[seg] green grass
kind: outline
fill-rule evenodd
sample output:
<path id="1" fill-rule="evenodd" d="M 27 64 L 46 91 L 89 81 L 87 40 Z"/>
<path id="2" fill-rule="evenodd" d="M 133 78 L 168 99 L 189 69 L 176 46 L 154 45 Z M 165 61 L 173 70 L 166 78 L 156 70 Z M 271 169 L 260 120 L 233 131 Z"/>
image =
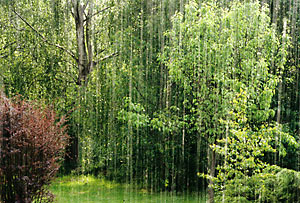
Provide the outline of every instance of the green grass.
<path id="1" fill-rule="evenodd" d="M 206 202 L 195 195 L 186 195 L 184 196 L 172 195 L 169 193 L 150 193 L 144 190 L 134 189 L 127 185 L 123 185 L 102 179 L 98 179 L 92 176 L 64 176 L 66 177 L 57 178 L 50 187 L 50 191 L 53 192 L 56 197 L 54 202 L 63 203 L 94 203 L 98 202 L 109 203 L 125 203 L 129 202 L 138 203 L 171 202 L 185 203 Z"/>

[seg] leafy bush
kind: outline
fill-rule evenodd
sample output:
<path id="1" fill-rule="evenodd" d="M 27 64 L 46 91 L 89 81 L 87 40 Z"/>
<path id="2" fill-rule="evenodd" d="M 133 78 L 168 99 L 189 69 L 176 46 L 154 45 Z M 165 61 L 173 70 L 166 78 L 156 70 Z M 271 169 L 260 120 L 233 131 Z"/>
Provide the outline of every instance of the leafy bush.
<path id="1" fill-rule="evenodd" d="M 225 187 L 226 189 L 218 193 L 216 199 L 219 202 L 259 202 L 298 202 L 300 194 L 300 172 L 298 172 L 284 168 L 281 168 L 277 166 L 268 166 L 263 172 L 250 177 L 235 178 L 227 182 Z"/>
<path id="2" fill-rule="evenodd" d="M 65 118 L 58 120 L 54 111 L 47 107 L 44 107 L 28 102 L 21 101 L 20 98 L 14 98 L 12 101 L 2 96 L 0 98 L 0 202 L 30 202 L 34 201 L 41 202 L 53 202 L 53 195 L 47 191 L 47 185 L 49 185 L 59 168 L 60 162 L 64 154 L 64 150 L 67 143 L 68 137 L 63 126 Z"/>

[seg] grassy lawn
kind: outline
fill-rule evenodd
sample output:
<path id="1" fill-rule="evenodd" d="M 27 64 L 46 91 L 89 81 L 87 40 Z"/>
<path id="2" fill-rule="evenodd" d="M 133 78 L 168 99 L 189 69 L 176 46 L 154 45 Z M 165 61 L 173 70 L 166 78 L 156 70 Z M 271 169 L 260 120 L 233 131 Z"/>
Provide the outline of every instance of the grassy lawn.
<path id="1" fill-rule="evenodd" d="M 113 203 L 134 202 L 138 203 L 157 202 L 173 202 L 184 203 L 205 202 L 204 198 L 201 202 L 200 197 L 195 196 L 191 195 L 187 196 L 176 196 L 169 193 L 157 193 L 151 194 L 147 191 L 134 189 L 128 186 L 115 183 L 101 179 L 98 179 L 91 176 L 64 176 L 66 177 L 57 178 L 51 186 L 50 189 L 56 197 L 54 202 L 62 203 L 69 202 L 73 203 L 86 202 L 90 203 L 94 202 Z"/>

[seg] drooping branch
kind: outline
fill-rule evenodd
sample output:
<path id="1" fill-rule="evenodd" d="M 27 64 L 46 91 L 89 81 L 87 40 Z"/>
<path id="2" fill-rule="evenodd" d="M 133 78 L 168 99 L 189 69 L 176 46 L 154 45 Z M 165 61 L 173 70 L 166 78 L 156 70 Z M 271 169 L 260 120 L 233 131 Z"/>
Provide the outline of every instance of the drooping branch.
<path id="1" fill-rule="evenodd" d="M 58 44 L 53 43 L 51 42 L 37 30 L 27 21 L 19 14 L 14 10 L 13 11 L 26 25 L 36 33 L 37 33 L 40 38 L 42 38 L 43 41 L 49 45 L 54 46 L 62 50 L 68 54 L 77 62 L 78 62 L 78 60 L 74 53 L 73 52 Z"/>

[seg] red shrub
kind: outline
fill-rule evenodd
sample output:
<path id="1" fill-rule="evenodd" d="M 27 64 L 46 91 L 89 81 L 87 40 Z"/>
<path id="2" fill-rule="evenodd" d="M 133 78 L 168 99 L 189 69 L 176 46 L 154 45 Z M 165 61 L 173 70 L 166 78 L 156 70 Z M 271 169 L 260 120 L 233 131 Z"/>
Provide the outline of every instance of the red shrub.
<path id="1" fill-rule="evenodd" d="M 46 187 L 54 177 L 59 168 L 59 164 L 64 154 L 64 150 L 67 143 L 68 137 L 65 132 L 65 127 L 62 127 L 65 121 L 63 118 L 58 121 L 54 111 L 49 108 L 43 108 L 32 103 L 22 101 L 18 98 L 11 100 L 4 97 L 0 97 L 0 202 L 18 202 L 22 203 L 35 201 L 40 202 L 53 202 L 53 195 L 47 191 Z"/>

